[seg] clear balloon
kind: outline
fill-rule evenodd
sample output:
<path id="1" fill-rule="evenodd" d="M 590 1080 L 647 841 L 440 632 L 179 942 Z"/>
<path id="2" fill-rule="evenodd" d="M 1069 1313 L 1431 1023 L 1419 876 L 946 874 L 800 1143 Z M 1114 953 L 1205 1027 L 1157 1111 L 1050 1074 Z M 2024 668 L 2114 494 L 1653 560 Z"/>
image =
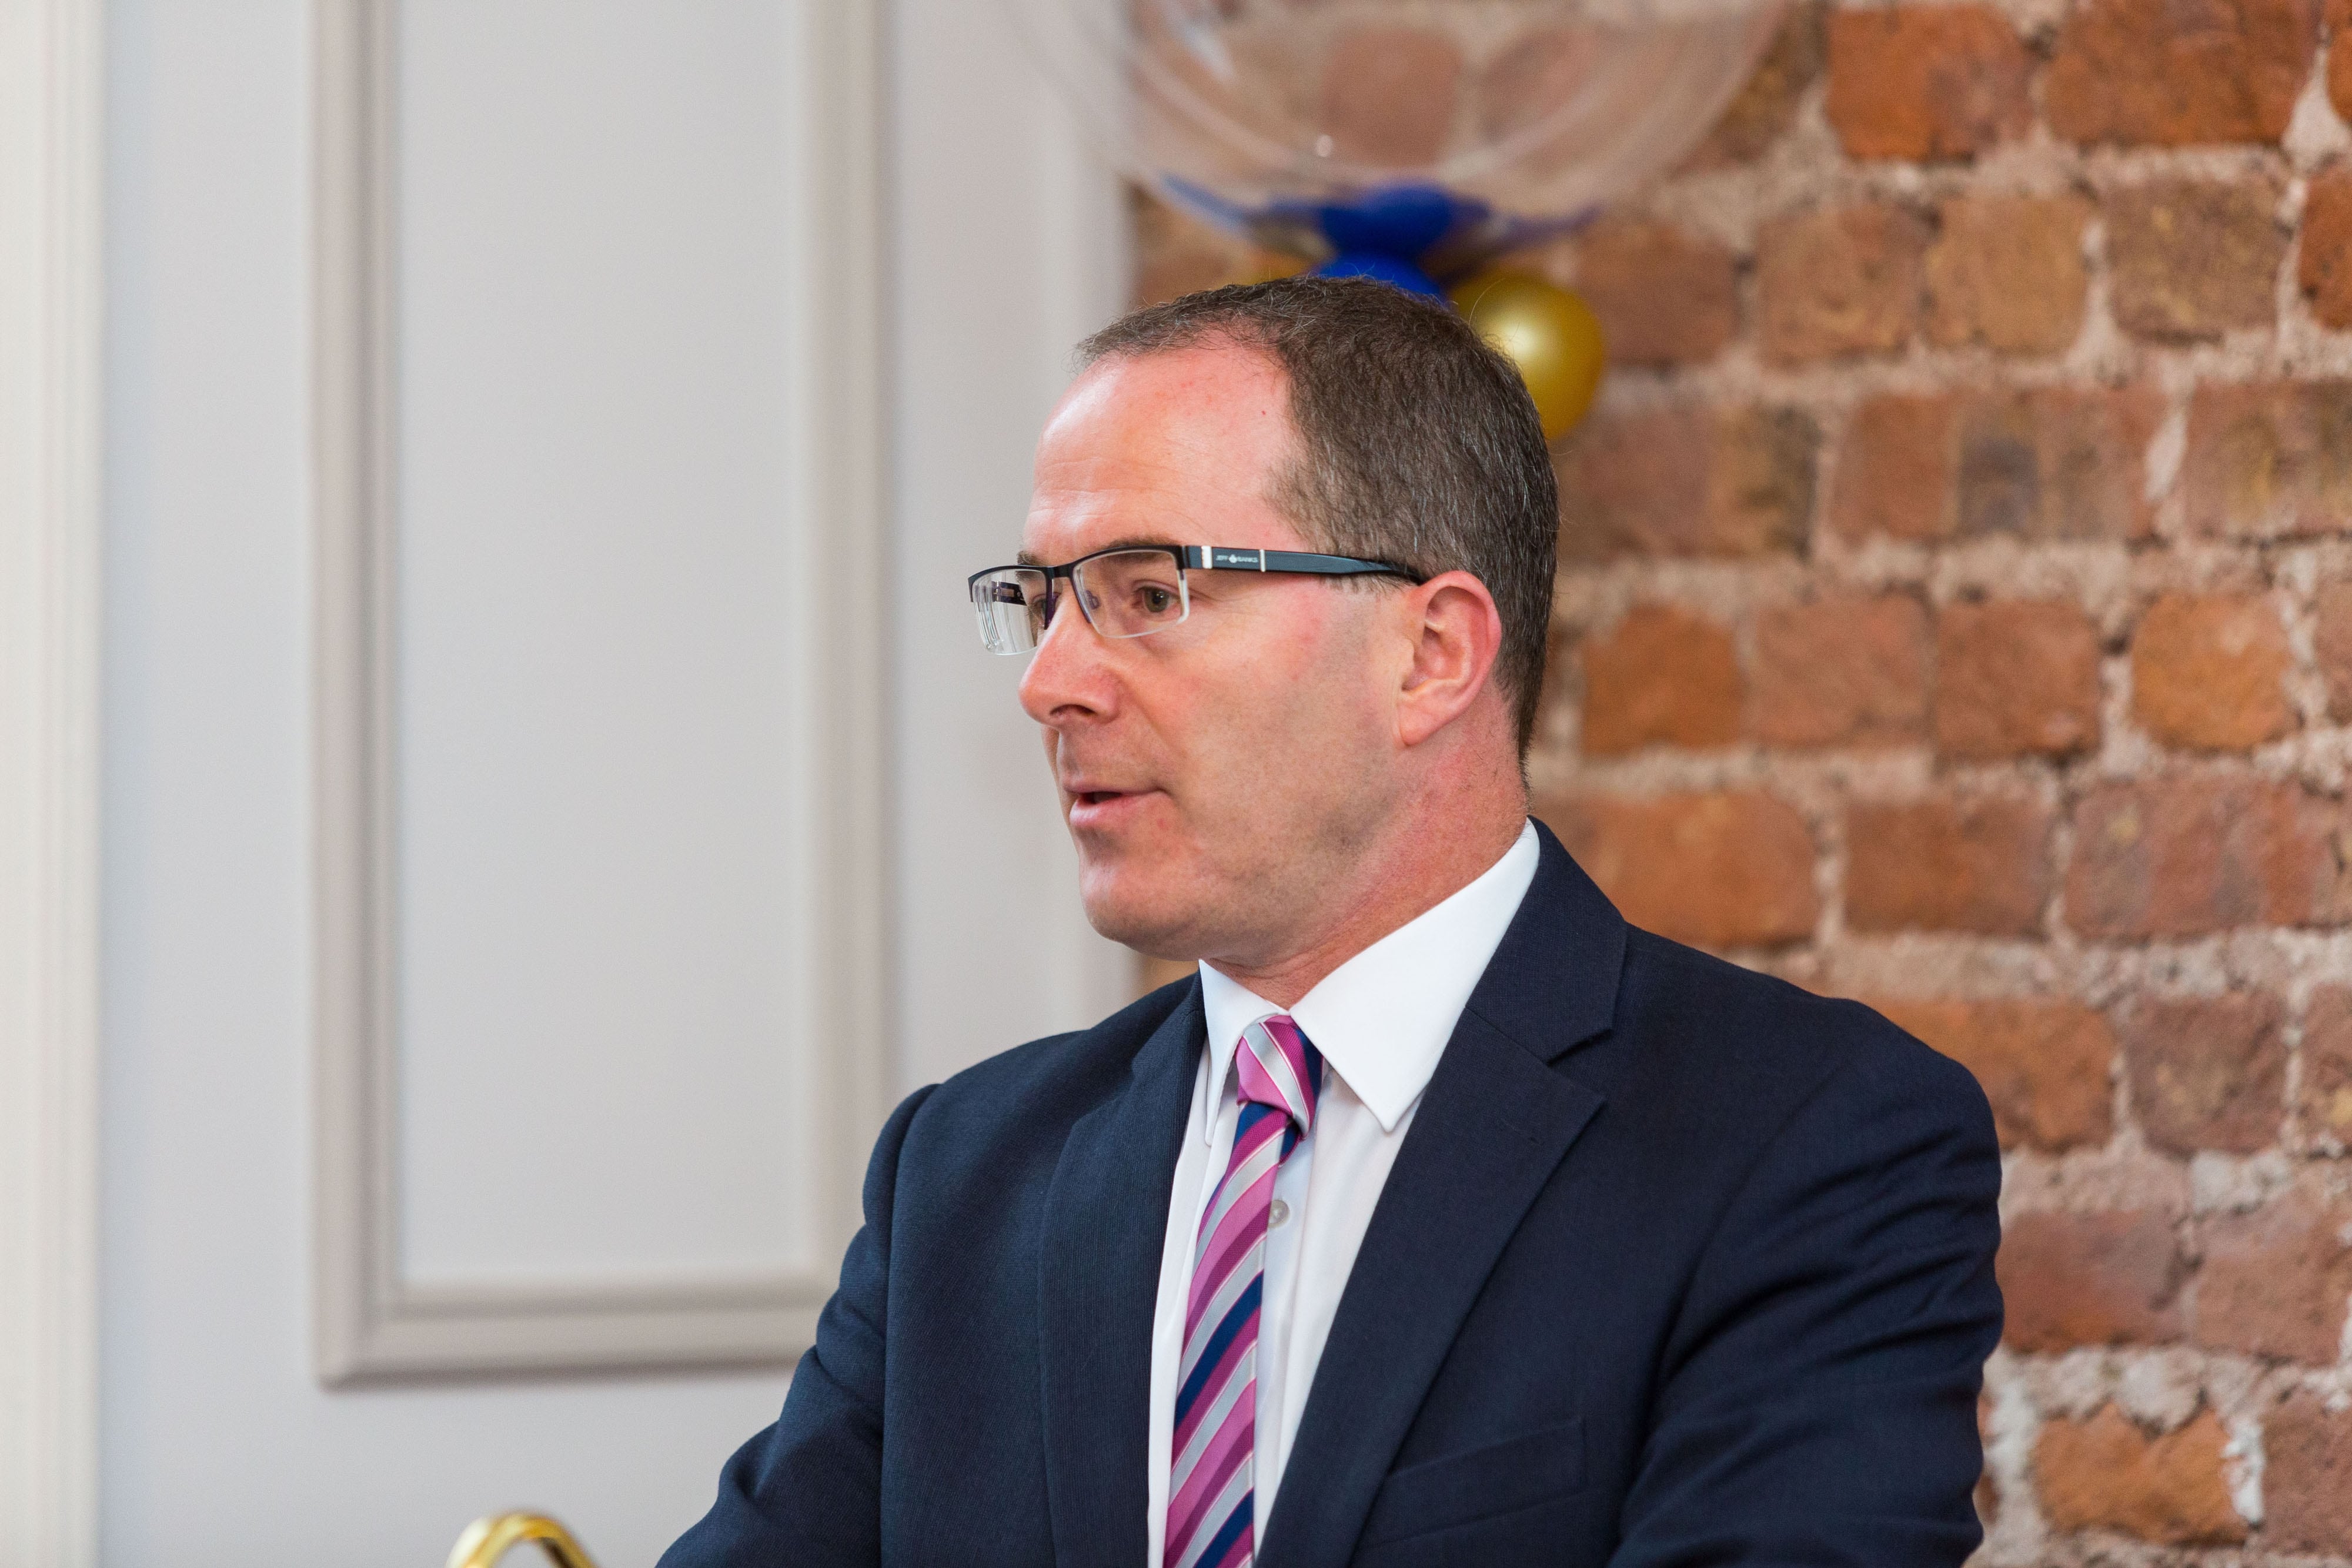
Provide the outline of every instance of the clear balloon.
<path id="1" fill-rule="evenodd" d="M 1003 0 L 1043 65 L 1077 105 L 1112 162 L 1171 201 L 1265 246 L 1319 261 L 1353 253 L 1405 258 L 1438 279 L 1460 278 L 1496 254 L 1565 231 L 1677 159 L 1704 134 L 1749 73 L 1777 26 L 1780 0 Z"/>

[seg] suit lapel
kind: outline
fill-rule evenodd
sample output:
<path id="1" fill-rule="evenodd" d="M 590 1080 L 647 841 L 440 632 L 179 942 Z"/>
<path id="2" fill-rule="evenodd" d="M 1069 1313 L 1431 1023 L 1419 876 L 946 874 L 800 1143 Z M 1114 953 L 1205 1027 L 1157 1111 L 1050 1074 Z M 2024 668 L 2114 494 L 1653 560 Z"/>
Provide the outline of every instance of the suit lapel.
<path id="1" fill-rule="evenodd" d="M 1349 1560 L 1377 1491 L 1475 1298 L 1533 1201 L 1603 1101 L 1600 1094 L 1553 1068 L 1552 1061 L 1608 1029 L 1625 945 L 1623 921 L 1544 829 L 1542 850 L 1537 878 L 1442 1056 L 1381 1194 L 1328 1333 L 1258 1559 L 1269 1568 L 1337 1568 Z"/>
<path id="2" fill-rule="evenodd" d="M 1041 1337 L 1046 1473 L 1055 1556 L 1066 1563 L 1142 1562 L 1147 1549 L 1149 1385 L 1152 1329 L 1172 1174 L 1190 1107 L 1204 1021 L 1197 984 L 1138 1051 L 1130 1079 L 1118 1092 L 1076 1123 L 1066 1140 L 1045 1202 L 1041 1250 Z"/>

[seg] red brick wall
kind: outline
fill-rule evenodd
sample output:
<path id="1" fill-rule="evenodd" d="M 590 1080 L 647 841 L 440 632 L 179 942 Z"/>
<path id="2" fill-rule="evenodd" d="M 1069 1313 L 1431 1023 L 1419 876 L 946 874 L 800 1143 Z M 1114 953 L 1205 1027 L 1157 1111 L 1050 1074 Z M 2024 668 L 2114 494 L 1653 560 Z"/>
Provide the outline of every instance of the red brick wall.
<path id="1" fill-rule="evenodd" d="M 2249 1550 L 2352 1563 L 2352 0 L 2011 0 L 2007 1 L 1801 11 L 1754 84 L 1688 166 L 1538 263 L 1590 297 L 1612 334 L 1617 365 L 1597 415 L 1560 445 L 1564 559 L 1545 719 L 1531 770 L 1542 810 L 1633 920 L 1822 990 L 1864 997 L 1979 1073 L 2008 1147 L 2002 1269 L 2011 1319 L 1985 1399 L 1987 1563 L 2076 1561 L 2108 1536 L 2187 1547 L 2191 1563 Z M 1246 273 L 1258 258 L 1142 203 L 1139 292 L 1156 298 Z"/>

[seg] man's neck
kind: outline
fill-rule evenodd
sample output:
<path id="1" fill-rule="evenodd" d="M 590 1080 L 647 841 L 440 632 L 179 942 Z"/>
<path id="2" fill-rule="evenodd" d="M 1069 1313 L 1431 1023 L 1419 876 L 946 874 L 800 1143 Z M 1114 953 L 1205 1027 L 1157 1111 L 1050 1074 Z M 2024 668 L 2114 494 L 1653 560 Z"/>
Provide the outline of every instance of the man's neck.
<path id="1" fill-rule="evenodd" d="M 1517 809 L 1481 812 L 1475 826 L 1457 819 L 1448 824 L 1421 823 L 1410 853 L 1382 857 L 1388 873 L 1367 883 L 1337 912 L 1329 925 L 1280 957 L 1255 964 L 1213 957 L 1207 960 L 1217 970 L 1277 1007 L 1290 1008 L 1348 960 L 1470 884 L 1501 860 L 1526 827 L 1524 802 Z"/>

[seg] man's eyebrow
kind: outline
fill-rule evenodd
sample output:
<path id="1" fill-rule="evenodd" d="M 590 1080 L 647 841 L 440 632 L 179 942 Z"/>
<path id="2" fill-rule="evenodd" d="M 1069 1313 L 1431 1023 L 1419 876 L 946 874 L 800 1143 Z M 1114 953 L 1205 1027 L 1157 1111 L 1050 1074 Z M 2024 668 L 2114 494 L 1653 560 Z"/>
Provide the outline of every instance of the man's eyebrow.
<path id="1" fill-rule="evenodd" d="M 1125 537 L 1110 541 L 1085 553 L 1089 556 L 1106 550 L 1130 549 L 1166 549 L 1175 547 L 1176 541 L 1161 536 L 1139 536 Z M 1042 567 L 1048 564 L 1034 551 L 1024 549 L 1016 553 L 1015 563 L 1023 566 Z"/>

